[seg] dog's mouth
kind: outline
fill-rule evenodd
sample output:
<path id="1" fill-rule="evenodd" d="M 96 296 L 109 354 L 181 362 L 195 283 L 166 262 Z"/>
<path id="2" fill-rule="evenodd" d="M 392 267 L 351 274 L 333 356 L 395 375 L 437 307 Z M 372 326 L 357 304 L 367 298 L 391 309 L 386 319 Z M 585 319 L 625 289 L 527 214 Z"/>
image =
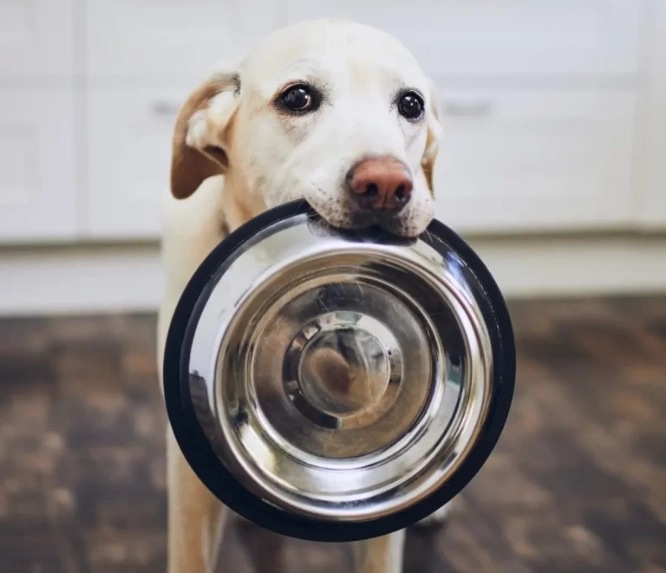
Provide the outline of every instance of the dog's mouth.
<path id="1" fill-rule="evenodd" d="M 342 236 L 347 237 L 355 242 L 364 242 L 379 243 L 387 245 L 408 245 L 417 240 L 417 236 L 409 236 L 396 233 L 376 224 L 353 226 L 347 226 L 335 225 L 320 216 L 314 209 L 312 212 L 312 224 L 319 228 L 322 233 L 329 233 L 332 229 L 338 234 Z"/>
<path id="2" fill-rule="evenodd" d="M 359 211 L 340 209 L 332 209 L 320 208 L 308 200 L 314 215 L 322 219 L 325 224 L 346 233 L 361 235 L 365 237 L 373 237 L 378 240 L 386 241 L 411 239 L 416 237 L 424 231 L 430 221 L 417 227 L 404 211 Z"/>
<path id="3" fill-rule="evenodd" d="M 404 216 L 399 213 L 384 212 L 355 214 L 351 219 L 351 229 L 364 230 L 364 231 L 373 230 L 383 235 L 392 235 L 399 238 L 409 238 L 414 235 L 409 229 Z"/>
<path id="4" fill-rule="evenodd" d="M 309 205 L 314 213 L 332 227 L 349 231 L 360 230 L 364 231 L 376 228 L 380 229 L 384 234 L 389 234 L 399 238 L 415 238 L 421 235 L 427 228 L 435 216 L 435 202 L 426 198 L 412 196 L 411 200 L 400 209 L 376 208 L 378 209 L 364 208 L 350 196 L 346 189 L 330 189 L 317 185 L 308 186 L 299 185 L 294 187 L 300 191 L 291 194 L 290 199 L 304 199 Z"/>

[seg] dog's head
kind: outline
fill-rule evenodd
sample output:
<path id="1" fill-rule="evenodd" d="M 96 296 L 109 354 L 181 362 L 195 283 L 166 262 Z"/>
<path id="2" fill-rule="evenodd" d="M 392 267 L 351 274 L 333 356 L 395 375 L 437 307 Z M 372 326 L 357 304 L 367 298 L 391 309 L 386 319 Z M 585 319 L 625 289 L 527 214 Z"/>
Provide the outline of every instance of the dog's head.
<path id="1" fill-rule="evenodd" d="M 208 176 L 225 174 L 225 189 L 242 212 L 251 217 L 268 207 L 303 197 L 332 225 L 344 228 L 357 228 L 377 224 L 400 236 L 415 236 L 422 232 L 433 217 L 432 171 L 440 132 L 436 99 L 431 83 L 409 52 L 396 40 L 384 32 L 346 21 L 324 20 L 298 23 L 273 34 L 237 66 L 216 72 L 190 96 L 179 113 L 175 128 L 171 183 L 174 197 L 188 198 Z"/>

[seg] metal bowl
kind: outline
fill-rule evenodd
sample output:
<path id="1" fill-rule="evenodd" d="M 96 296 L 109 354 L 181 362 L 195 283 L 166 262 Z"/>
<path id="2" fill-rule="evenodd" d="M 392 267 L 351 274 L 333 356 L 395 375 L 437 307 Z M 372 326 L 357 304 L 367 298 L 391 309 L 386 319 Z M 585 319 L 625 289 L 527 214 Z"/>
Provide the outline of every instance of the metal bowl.
<path id="1" fill-rule="evenodd" d="M 494 448 L 508 415 L 515 379 L 515 350 L 510 318 L 500 291 L 480 259 L 454 232 L 436 220 L 419 239 L 401 240 L 376 230 L 345 232 L 331 228 L 300 200 L 266 212 L 231 234 L 206 258 L 185 289 L 170 325 L 164 360 L 165 395 L 170 422 L 184 455 L 205 485 L 231 509 L 260 525 L 286 535 L 313 540 L 346 541 L 383 535 L 419 521 L 449 501 L 472 479 Z"/>

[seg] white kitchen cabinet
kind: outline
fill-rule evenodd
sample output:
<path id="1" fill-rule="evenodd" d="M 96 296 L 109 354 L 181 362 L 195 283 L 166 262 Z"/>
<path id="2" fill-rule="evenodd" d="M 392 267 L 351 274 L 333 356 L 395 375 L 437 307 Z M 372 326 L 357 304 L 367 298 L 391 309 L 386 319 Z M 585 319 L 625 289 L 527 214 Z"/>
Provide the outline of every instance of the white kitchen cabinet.
<path id="1" fill-rule="evenodd" d="M 78 194 L 76 185 L 74 165 L 74 94 L 67 90 L 32 91 L 14 90 L 1 90 L 0 95 L 0 242 L 16 242 L 71 239 L 77 235 Z"/>
<path id="2" fill-rule="evenodd" d="M 630 219 L 632 204 L 632 166 L 635 114 L 635 95 L 630 92 L 561 92 L 455 91 L 444 87 L 442 101 L 444 135 L 435 171 L 435 190 L 438 200 L 438 217 L 457 229 L 468 231 L 534 231 L 626 227 Z"/>
<path id="3" fill-rule="evenodd" d="M 325 16 L 345 17 L 383 28 L 404 41 L 431 76 L 441 85 L 444 137 L 436 172 L 439 217 L 459 229 L 478 233 L 666 226 L 666 139 L 666 3 L 661 0 L 416 0 L 410 4 L 396 0 L 249 0 L 244 3 L 228 0 L 0 0 L 0 83 L 6 87 L 0 94 L 0 241 L 159 238 L 161 197 L 168 191 L 172 133 L 176 112 L 185 97 L 218 62 L 232 61 L 279 26 L 292 21 Z"/>
<path id="4" fill-rule="evenodd" d="M 86 158 L 86 187 L 88 191 L 86 234 L 96 238 L 127 238 L 158 237 L 160 229 L 160 208 L 162 197 L 169 189 L 169 180 L 172 136 L 176 115 L 191 86 L 181 88 L 122 88 L 90 89 L 86 122 L 87 135 Z"/>
<path id="5" fill-rule="evenodd" d="M 198 78 L 206 75 L 220 62 L 224 64 L 236 59 L 274 28 L 274 3 L 255 0 L 240 1 L 228 0 L 87 0 L 87 72 L 95 76 L 131 76 L 144 78 L 154 76 L 186 76 Z"/>
<path id="6" fill-rule="evenodd" d="M 73 0 L 0 0 L 0 77 L 22 78 L 39 76 L 46 78 L 66 75 L 73 71 Z"/>
<path id="7" fill-rule="evenodd" d="M 281 18 L 287 22 L 316 17 L 340 17 L 354 20 L 386 30 L 406 44 L 427 72 L 436 75 L 449 74 L 465 76 L 480 74 L 486 76 L 509 75 L 587 74 L 598 75 L 634 74 L 638 70 L 641 33 L 646 3 L 642 0 L 417 0 L 409 3 L 402 0 L 285 0 L 287 7 Z"/>
<path id="8" fill-rule="evenodd" d="M 666 157 L 664 157 L 662 150 L 661 166 L 660 171 L 652 174 L 652 178 L 640 201 L 639 222 L 640 227 L 648 229 L 661 230 L 666 229 L 666 177 L 664 165 L 666 165 Z"/>
<path id="9" fill-rule="evenodd" d="M 642 124 L 645 129 L 645 145 L 640 147 L 642 153 L 636 158 L 640 170 L 636 185 L 640 193 L 637 208 L 638 225 L 650 229 L 666 229 L 666 3 L 658 0 L 653 7 L 655 11 L 651 19 L 652 56 L 650 60 L 650 72 L 646 95 L 643 101 L 644 105 L 641 111 Z"/>

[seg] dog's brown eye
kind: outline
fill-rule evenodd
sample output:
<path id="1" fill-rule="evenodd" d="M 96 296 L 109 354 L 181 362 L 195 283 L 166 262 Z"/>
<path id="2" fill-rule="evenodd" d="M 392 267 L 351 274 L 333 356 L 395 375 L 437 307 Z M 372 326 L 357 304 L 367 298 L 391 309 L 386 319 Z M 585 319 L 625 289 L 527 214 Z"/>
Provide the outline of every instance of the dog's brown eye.
<path id="1" fill-rule="evenodd" d="M 296 112 L 303 112 L 312 109 L 314 105 L 314 100 L 313 95 L 308 87 L 303 85 L 298 85 L 290 87 L 282 96 L 282 100 L 285 106 L 290 110 Z"/>
<path id="2" fill-rule="evenodd" d="M 413 92 L 408 92 L 401 97 L 398 103 L 398 108 L 401 115 L 406 118 L 412 120 L 417 120 L 423 115 L 424 109 L 424 103 L 420 96 Z"/>

